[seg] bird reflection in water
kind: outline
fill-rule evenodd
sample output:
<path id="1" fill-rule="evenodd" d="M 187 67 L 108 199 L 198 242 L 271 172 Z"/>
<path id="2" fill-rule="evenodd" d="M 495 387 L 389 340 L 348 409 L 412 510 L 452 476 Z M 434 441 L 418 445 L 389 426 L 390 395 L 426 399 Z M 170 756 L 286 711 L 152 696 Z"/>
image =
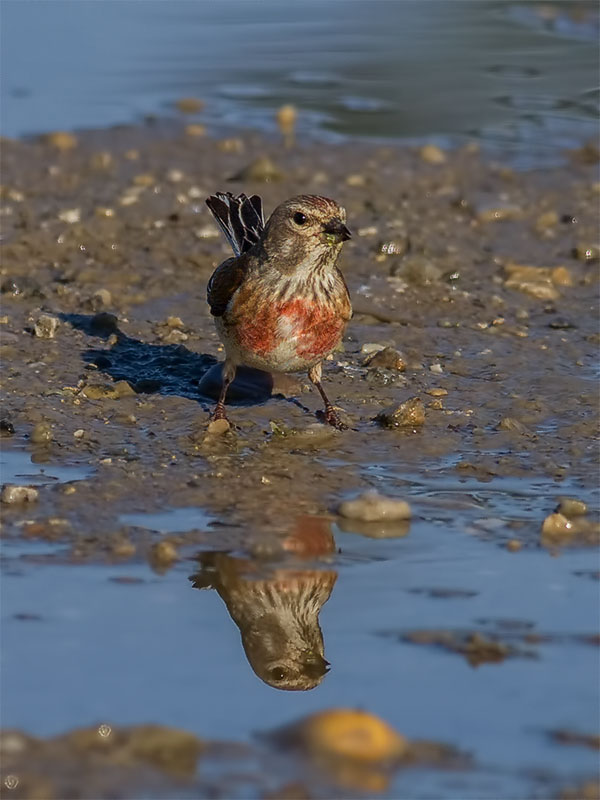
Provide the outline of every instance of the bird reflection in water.
<path id="1" fill-rule="evenodd" d="M 287 691 L 312 689 L 319 685 L 330 667 L 324 656 L 324 643 L 318 617 L 322 607 L 329 598 L 337 577 L 337 571 L 318 569 L 303 569 L 299 561 L 314 561 L 335 552 L 335 544 L 328 519 L 307 516 L 299 518 L 293 531 L 283 540 L 283 550 L 294 555 L 294 562 L 292 566 L 271 568 L 267 564 L 222 553 L 205 553 L 200 556 L 200 569 L 190 579 L 195 588 L 216 590 L 224 602 L 231 617 L 240 630 L 244 651 L 253 670 L 259 678 L 272 687 Z"/>

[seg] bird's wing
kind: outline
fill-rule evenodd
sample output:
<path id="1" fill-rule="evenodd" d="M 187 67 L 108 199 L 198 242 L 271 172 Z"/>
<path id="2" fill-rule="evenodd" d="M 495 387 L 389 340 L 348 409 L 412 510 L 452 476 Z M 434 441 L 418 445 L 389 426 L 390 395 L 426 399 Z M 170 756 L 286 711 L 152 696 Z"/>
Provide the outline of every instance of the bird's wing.
<path id="1" fill-rule="evenodd" d="M 234 252 L 238 256 L 251 248 L 258 240 L 264 228 L 264 222 L 261 197 L 254 195 L 249 198 L 243 193 L 236 197 L 228 192 L 226 193 L 218 193 L 207 198 L 206 203 L 232 247 Z"/>
<path id="2" fill-rule="evenodd" d="M 214 272 L 207 285 L 207 299 L 212 315 L 218 317 L 224 314 L 231 298 L 243 281 L 248 269 L 248 261 L 244 255 L 237 257 L 232 257 L 223 262 Z"/>

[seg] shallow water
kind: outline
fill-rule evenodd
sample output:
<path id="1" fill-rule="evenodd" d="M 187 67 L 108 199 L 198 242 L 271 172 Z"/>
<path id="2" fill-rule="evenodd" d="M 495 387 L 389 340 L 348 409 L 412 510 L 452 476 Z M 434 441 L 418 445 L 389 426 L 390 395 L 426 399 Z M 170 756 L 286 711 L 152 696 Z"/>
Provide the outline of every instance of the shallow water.
<path id="1" fill-rule="evenodd" d="M 312 692 L 279 692 L 258 679 L 244 655 L 238 632 L 216 590 L 195 590 L 189 579 L 198 564 L 189 558 L 160 576 L 143 564 L 78 567 L 36 563 L 37 546 L 29 554 L 6 547 L 3 580 L 3 725 L 23 727 L 33 734 L 50 735 L 87 723 L 135 724 L 141 721 L 168 719 L 170 724 L 218 738 L 245 738 L 316 710 L 347 705 L 369 708 L 412 738 L 426 738 L 432 734 L 474 755 L 476 768 L 460 777 L 461 791 L 472 797 L 485 786 L 486 796 L 521 797 L 530 789 L 535 771 L 558 783 L 581 773 L 593 773 L 597 760 L 594 751 L 551 743 L 548 731 L 564 727 L 592 733 L 598 729 L 598 706 L 589 692 L 600 667 L 598 648 L 584 639 L 598 631 L 597 582 L 589 579 L 590 551 L 566 551 L 557 556 L 538 550 L 513 554 L 479 539 L 471 523 L 482 515 L 477 503 L 451 515 L 433 512 L 424 498 L 410 494 L 416 516 L 406 537 L 376 541 L 333 528 L 338 554 L 313 567 L 312 580 L 338 573 L 320 616 L 325 656 L 332 667 Z M 503 637 L 525 652 L 502 663 L 485 663 L 475 668 L 461 655 L 401 640 L 401 634 L 417 629 L 469 629 Z M 399 777 L 387 796 L 395 797 L 398 790 L 416 791 L 444 780 L 416 772 Z M 495 510 L 512 517 L 513 499 L 506 495 Z M 298 568 L 279 568 L 278 581 L 292 580 Z M 195 526 L 200 509 L 189 509 L 189 524 Z M 541 634 L 541 642 L 523 643 L 523 636 Z M 524 493 L 525 501 L 534 506 L 540 499 Z M 209 543 L 218 548 L 219 534 L 214 533 Z"/>
<path id="2" fill-rule="evenodd" d="M 163 2 L 76 3 L 63 0 L 20 2 L 5 0 L 2 5 L 2 133 L 12 136 L 55 129 L 89 128 L 138 121 L 143 115 L 171 113 L 174 101 L 183 96 L 201 97 L 207 104 L 200 120 L 219 126 L 273 128 L 273 111 L 286 101 L 301 109 L 301 130 L 342 135 L 408 139 L 474 137 L 524 165 L 555 160 L 561 150 L 597 134 L 597 9 L 593 2 L 517 3 L 482 0 L 450 3 L 445 0 L 347 3 L 343 8 L 334 0 L 310 0 L 299 7 L 281 2 Z"/>

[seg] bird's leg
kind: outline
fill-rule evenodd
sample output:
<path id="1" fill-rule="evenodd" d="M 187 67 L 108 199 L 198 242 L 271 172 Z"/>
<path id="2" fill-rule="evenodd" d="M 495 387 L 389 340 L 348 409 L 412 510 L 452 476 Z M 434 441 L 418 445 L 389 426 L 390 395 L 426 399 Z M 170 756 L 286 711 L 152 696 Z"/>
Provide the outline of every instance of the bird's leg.
<path id="1" fill-rule="evenodd" d="M 322 372 L 322 365 L 319 363 L 310 369 L 308 373 L 309 379 L 318 390 L 323 400 L 325 407 L 324 412 L 317 412 L 317 416 L 323 419 L 330 425 L 339 430 L 346 430 L 347 426 L 343 423 L 335 411 L 322 386 L 321 380 Z"/>
<path id="2" fill-rule="evenodd" d="M 223 366 L 222 373 L 222 386 L 219 398 L 212 415 L 213 420 L 227 419 L 225 407 L 225 400 L 228 389 L 235 376 L 236 371 L 236 367 L 233 363 L 226 359 Z"/>

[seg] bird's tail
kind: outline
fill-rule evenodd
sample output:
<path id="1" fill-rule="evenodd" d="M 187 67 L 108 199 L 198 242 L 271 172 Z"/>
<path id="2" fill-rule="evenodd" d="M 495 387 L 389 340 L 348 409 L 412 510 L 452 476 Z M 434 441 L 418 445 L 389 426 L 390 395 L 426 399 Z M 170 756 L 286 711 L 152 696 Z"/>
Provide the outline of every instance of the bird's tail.
<path id="1" fill-rule="evenodd" d="M 250 249 L 258 240 L 264 228 L 262 201 L 258 195 L 254 195 L 248 198 L 244 193 L 236 197 L 228 192 L 226 193 L 218 193 L 207 198 L 206 203 L 232 247 L 236 256 Z"/>

